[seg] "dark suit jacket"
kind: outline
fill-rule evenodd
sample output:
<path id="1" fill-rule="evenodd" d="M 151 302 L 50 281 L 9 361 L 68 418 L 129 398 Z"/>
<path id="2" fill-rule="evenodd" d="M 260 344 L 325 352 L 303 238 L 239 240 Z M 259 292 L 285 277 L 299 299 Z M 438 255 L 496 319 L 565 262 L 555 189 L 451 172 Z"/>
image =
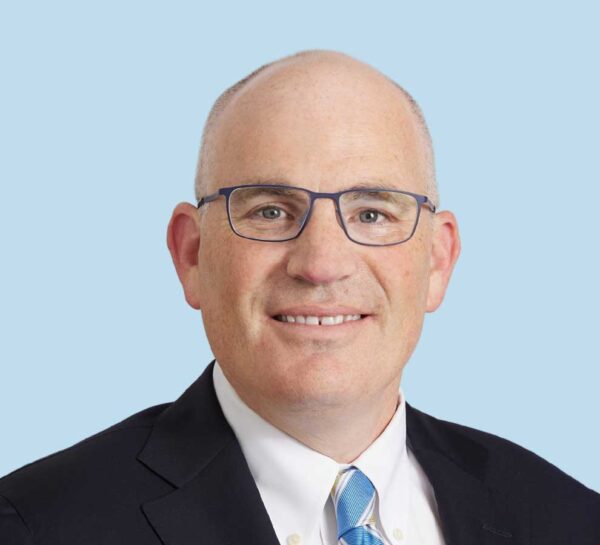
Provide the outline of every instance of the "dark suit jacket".
<path id="1" fill-rule="evenodd" d="M 158 545 L 278 545 L 273 528 L 239 445 L 220 408 L 212 385 L 212 363 L 176 402 L 149 408 L 71 447 L 26 466 L 0 479 L 0 545 L 135 545 L 139 544 Z M 600 545 L 600 496 L 532 453 L 496 436 L 433 418 L 407 405 L 407 434 L 410 447 L 435 489 L 446 545 Z"/>

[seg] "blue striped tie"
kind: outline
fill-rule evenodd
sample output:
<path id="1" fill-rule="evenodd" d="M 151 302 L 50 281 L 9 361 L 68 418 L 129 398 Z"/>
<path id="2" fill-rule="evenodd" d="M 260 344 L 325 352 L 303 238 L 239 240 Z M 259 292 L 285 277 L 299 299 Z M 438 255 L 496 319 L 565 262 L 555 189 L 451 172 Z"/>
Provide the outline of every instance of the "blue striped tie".
<path id="1" fill-rule="evenodd" d="M 338 545 L 384 545 L 383 537 L 375 527 L 374 510 L 376 491 L 370 480 L 356 467 L 352 466 L 339 473 L 333 486 L 331 493 L 336 513 L 338 532 Z"/>

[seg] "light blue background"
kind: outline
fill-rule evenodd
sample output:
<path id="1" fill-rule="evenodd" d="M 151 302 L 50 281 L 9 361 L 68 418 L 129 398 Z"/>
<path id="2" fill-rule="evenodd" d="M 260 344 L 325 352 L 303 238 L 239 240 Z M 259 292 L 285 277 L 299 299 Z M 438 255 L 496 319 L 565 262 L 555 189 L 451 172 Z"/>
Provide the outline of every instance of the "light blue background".
<path id="1" fill-rule="evenodd" d="M 600 490 L 598 306 L 600 302 L 598 252 L 599 148 L 598 13 L 595 2 L 429 2 L 304 2 L 20 2 L 4 3 L 0 15 L 1 86 L 0 329 L 0 475 L 69 445 L 148 406 L 175 399 L 212 359 L 199 315 L 186 306 L 164 240 L 171 209 L 179 200 L 193 200 L 192 184 L 201 128 L 212 102 L 221 91 L 263 63 L 308 47 L 342 50 L 374 65 L 413 92 L 425 111 L 435 144 L 443 206 L 458 214 L 464 250 L 443 308 L 427 319 L 421 342 L 405 372 L 403 387 L 409 403 L 434 415 L 498 434 L 531 449 L 592 488 Z"/>

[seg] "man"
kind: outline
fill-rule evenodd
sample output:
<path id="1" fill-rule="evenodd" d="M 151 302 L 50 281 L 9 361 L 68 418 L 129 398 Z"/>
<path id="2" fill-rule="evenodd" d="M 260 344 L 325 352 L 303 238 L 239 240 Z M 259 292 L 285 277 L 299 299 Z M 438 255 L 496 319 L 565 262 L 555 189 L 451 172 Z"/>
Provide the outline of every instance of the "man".
<path id="1" fill-rule="evenodd" d="M 430 138 L 418 107 L 406 92 L 370 66 L 338 53 L 312 50 L 264 66 L 223 94 L 214 106 L 205 128 L 196 183 L 198 207 L 183 202 L 175 208 L 168 230 L 168 245 L 188 303 L 201 312 L 215 361 L 176 402 L 148 409 L 68 449 L 22 468 L 0 480 L 0 544 L 288 544 L 540 544 L 600 544 L 600 496 L 533 454 L 495 436 L 432 418 L 407 404 L 400 388 L 402 371 L 417 343 L 425 312 L 434 311 L 442 301 L 460 246 L 456 220 L 450 212 L 439 211 Z"/>

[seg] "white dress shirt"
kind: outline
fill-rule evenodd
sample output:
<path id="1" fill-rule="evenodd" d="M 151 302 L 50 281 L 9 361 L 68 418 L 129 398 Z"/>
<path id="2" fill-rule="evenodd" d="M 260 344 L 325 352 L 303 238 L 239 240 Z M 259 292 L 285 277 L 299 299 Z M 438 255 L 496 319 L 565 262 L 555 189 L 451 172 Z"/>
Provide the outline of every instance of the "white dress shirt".
<path id="1" fill-rule="evenodd" d="M 404 395 L 399 390 L 399 404 L 393 417 L 381 434 L 352 464 L 342 464 L 312 449 L 271 425 L 246 405 L 239 397 L 216 362 L 212 374 L 217 397 L 226 419 L 237 437 L 279 541 L 283 545 L 337 545 L 337 527 L 333 502 L 330 497 L 331 488 L 340 469 L 353 465 L 361 470 L 372 482 L 377 492 L 375 511 L 378 528 L 386 540 L 386 545 L 444 545 L 434 492 L 425 474 L 406 445 L 406 415 Z"/>

